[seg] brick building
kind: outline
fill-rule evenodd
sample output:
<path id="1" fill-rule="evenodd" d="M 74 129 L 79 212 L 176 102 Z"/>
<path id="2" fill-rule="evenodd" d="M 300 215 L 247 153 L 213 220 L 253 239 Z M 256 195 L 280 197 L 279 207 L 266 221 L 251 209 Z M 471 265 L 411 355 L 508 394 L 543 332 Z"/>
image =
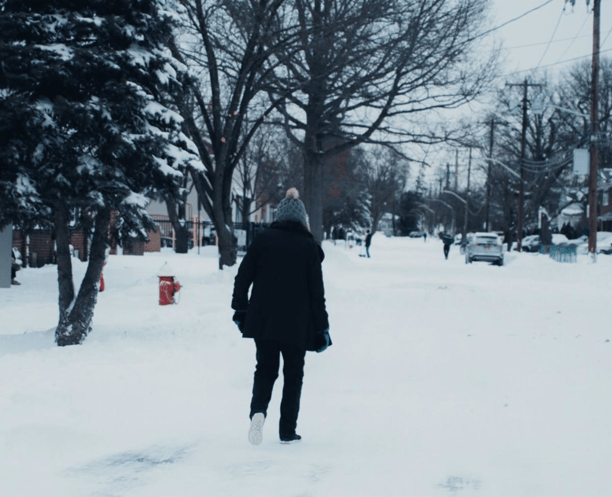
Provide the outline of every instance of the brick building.
<path id="1" fill-rule="evenodd" d="M 47 264 L 56 264 L 56 255 L 55 238 L 52 229 L 34 229 L 24 234 L 21 230 L 13 230 L 13 246 L 19 250 L 26 265 L 30 267 L 41 267 Z M 90 239 L 83 228 L 73 228 L 70 233 L 70 243 L 73 248 L 73 256 L 84 262 L 88 261 Z M 143 255 L 145 251 L 145 241 L 134 237 L 123 242 L 123 255 Z M 116 241 L 116 237 L 111 236 L 110 254 L 117 254 L 119 250 Z M 115 211 L 111 217 L 111 235 L 117 222 L 118 215 Z M 149 251 L 155 251 L 155 233 L 150 233 L 151 242 Z M 159 247 L 159 240 L 156 245 Z"/>

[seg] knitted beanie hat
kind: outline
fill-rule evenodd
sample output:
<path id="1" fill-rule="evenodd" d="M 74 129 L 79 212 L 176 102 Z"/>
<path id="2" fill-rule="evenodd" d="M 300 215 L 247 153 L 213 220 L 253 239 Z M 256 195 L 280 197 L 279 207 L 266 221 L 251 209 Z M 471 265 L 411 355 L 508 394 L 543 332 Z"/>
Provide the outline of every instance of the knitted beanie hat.
<path id="1" fill-rule="evenodd" d="M 308 228 L 308 217 L 303 202 L 299 198 L 299 191 L 295 188 L 290 188 L 287 192 L 285 198 L 278 205 L 275 218 L 276 221 L 294 221 L 299 222 L 303 225 Z"/>

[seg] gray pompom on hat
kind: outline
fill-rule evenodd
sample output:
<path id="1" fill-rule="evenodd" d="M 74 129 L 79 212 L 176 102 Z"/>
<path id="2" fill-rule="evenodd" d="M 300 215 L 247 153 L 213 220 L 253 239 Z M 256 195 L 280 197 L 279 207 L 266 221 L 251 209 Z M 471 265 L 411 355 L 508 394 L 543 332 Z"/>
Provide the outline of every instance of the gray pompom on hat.
<path id="1" fill-rule="evenodd" d="M 299 222 L 307 228 L 309 227 L 308 218 L 304 204 L 299 198 L 299 191 L 295 188 L 290 188 L 287 192 L 285 198 L 278 205 L 275 217 L 275 221 L 292 221 Z"/>

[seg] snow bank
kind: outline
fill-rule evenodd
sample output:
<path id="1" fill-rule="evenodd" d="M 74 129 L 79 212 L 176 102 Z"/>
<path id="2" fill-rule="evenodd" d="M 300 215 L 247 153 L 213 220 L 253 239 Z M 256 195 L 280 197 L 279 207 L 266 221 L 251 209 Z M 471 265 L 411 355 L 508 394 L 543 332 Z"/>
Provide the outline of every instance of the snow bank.
<path id="1" fill-rule="evenodd" d="M 607 305 L 612 277 L 612 257 L 600 256 L 597 266 L 580 256 L 577 264 L 560 264 L 538 254 L 507 254 L 504 268 L 481 263 L 466 265 L 456 246 L 445 261 L 439 240 L 388 239 L 377 234 L 372 240 L 371 259 L 359 257 L 359 248 L 325 242 L 324 273 L 334 346 L 322 354 L 308 354 L 298 432 L 305 438 L 300 445 L 281 446 L 277 437 L 280 384 L 274 393 L 261 447 L 252 447 L 247 443 L 248 411 L 254 363 L 254 343 L 239 336 L 229 306 L 236 266 L 219 272 L 215 246 L 179 256 L 168 250 L 143 256 L 111 256 L 104 271 L 106 290 L 99 296 L 92 334 L 82 346 L 59 349 L 53 345 L 53 326 L 57 318 L 57 276 L 54 266 L 19 271 L 22 286 L 0 291 L 0 376 L 0 478 L 3 496 L 81 497 L 106 495 L 131 497 L 272 495 L 355 496 L 418 496 L 565 497 L 605 495 L 609 492 L 608 461 L 612 458 L 611 429 L 612 335 Z M 168 261 L 184 288 L 177 306 L 158 307 L 157 271 Z M 75 260 L 75 274 L 81 279 L 85 266 Z"/>

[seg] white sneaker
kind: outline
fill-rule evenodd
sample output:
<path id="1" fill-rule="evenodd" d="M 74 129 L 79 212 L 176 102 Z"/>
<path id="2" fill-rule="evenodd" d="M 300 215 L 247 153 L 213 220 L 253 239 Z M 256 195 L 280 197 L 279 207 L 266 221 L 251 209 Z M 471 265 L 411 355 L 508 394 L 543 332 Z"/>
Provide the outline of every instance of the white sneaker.
<path id="1" fill-rule="evenodd" d="M 250 427 L 248 435 L 249 442 L 253 445 L 257 445 L 261 444 L 263 437 L 263 428 L 265 420 L 265 417 L 263 413 L 255 413 L 252 418 Z"/>

